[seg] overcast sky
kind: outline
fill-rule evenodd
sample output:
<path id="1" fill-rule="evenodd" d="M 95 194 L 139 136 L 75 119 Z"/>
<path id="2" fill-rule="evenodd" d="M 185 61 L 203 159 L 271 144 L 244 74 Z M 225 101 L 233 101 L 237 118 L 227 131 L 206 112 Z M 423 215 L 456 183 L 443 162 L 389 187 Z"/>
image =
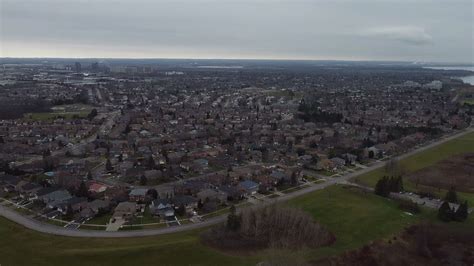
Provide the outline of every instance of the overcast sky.
<path id="1" fill-rule="evenodd" d="M 349 1 L 331 0 L 177 0 L 170 1 L 150 0 L 0 0 L 0 57 L 77 57 L 162 58 L 233 58 L 390 60 L 473 63 L 474 23 L 473 0 L 353 0 Z"/>

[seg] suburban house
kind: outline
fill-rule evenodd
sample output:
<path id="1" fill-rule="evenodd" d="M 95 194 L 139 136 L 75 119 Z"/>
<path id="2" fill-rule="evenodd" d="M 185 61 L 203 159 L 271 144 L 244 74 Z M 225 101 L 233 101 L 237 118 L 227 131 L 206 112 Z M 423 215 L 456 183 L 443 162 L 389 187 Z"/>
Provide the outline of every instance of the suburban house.
<path id="1" fill-rule="evenodd" d="M 2 185 L 4 189 L 5 192 L 12 192 L 16 190 L 16 187 L 21 180 L 20 178 L 13 176 L 7 175 L 5 175 L 0 178 L 0 185 Z"/>
<path id="2" fill-rule="evenodd" d="M 196 194 L 197 198 L 203 203 L 209 201 L 225 202 L 227 199 L 227 197 L 226 193 L 221 192 L 214 189 L 206 189 L 201 191 Z"/>
<path id="3" fill-rule="evenodd" d="M 24 198 L 25 199 L 29 199 L 33 197 L 39 190 L 43 188 L 43 187 L 39 185 L 34 183 L 28 182 L 28 183 L 20 187 L 19 191 L 20 193 L 20 197 Z"/>
<path id="4" fill-rule="evenodd" d="M 152 201 L 152 202 L 150 206 L 150 212 L 155 216 L 159 216 L 165 219 L 169 217 L 173 217 L 175 216 L 174 209 L 169 199 L 159 199 Z"/>
<path id="5" fill-rule="evenodd" d="M 110 207 L 110 201 L 106 200 L 100 200 L 98 199 L 88 203 L 87 206 L 80 211 L 80 216 L 86 218 L 92 218 L 94 217 L 102 211 L 108 211 Z"/>
<path id="6" fill-rule="evenodd" d="M 106 191 L 108 187 L 107 185 L 95 182 L 94 182 L 89 185 L 89 189 L 88 190 L 93 193 L 101 193 Z"/>
<path id="7" fill-rule="evenodd" d="M 339 168 L 343 167 L 345 165 L 346 161 L 344 159 L 337 157 L 335 157 L 330 159 L 333 163 L 334 167 L 338 169 Z"/>
<path id="8" fill-rule="evenodd" d="M 345 159 L 346 163 L 351 165 L 355 165 L 356 164 L 357 156 L 353 154 L 349 153 L 346 153 L 342 155 L 342 158 Z"/>
<path id="9" fill-rule="evenodd" d="M 136 214 L 138 209 L 138 205 L 134 202 L 122 202 L 118 204 L 114 211 L 114 213 L 112 217 L 116 219 L 126 219 L 131 217 Z"/>
<path id="10" fill-rule="evenodd" d="M 256 194 L 259 188 L 259 184 L 253 181 L 249 180 L 246 180 L 239 183 L 239 187 L 245 192 L 245 195 L 251 195 Z"/>
<path id="11" fill-rule="evenodd" d="M 174 205 L 175 209 L 179 208 L 182 204 L 185 207 L 187 212 L 189 212 L 197 208 L 198 199 L 194 197 L 187 195 L 179 195 L 177 196 L 176 196 L 171 200 L 173 205 Z"/>
<path id="12" fill-rule="evenodd" d="M 129 200 L 132 201 L 138 202 L 139 201 L 145 201 L 148 190 L 147 188 L 136 188 L 132 190 L 131 190 L 129 194 Z"/>
<path id="13" fill-rule="evenodd" d="M 219 191 L 226 195 L 227 200 L 232 201 L 236 201 L 241 200 L 244 196 L 244 192 L 240 189 L 235 186 L 225 185 L 226 186 L 221 186 L 219 187 Z"/>
<path id="14" fill-rule="evenodd" d="M 291 178 L 291 177 L 284 172 L 285 171 L 277 170 L 273 170 L 270 176 L 272 178 L 278 182 L 289 182 Z"/>
<path id="15" fill-rule="evenodd" d="M 56 206 L 58 211 L 59 211 L 64 214 L 68 213 L 67 212 L 68 206 L 71 206 L 72 210 L 74 213 L 79 212 L 84 208 L 86 208 L 88 204 L 87 202 L 87 198 L 83 197 L 73 197 L 69 199 L 62 202 Z"/>
<path id="16" fill-rule="evenodd" d="M 61 190 L 55 190 L 49 193 L 47 193 L 43 195 L 38 196 L 38 199 L 46 203 L 49 208 L 54 208 L 61 203 L 73 197 L 71 195 L 68 191 L 64 189 L 59 189 Z M 41 190 L 37 192 L 39 193 Z"/>

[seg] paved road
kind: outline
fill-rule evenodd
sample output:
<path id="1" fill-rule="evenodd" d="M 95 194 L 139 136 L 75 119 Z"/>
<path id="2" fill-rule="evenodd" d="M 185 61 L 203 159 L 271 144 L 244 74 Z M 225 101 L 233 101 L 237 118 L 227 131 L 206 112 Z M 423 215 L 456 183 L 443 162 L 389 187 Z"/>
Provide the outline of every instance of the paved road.
<path id="1" fill-rule="evenodd" d="M 16 212 L 4 206 L 0 205 L 0 215 L 6 218 L 30 229 L 44 233 L 56 235 L 75 237 L 113 238 L 126 237 L 137 237 L 159 235 L 172 233 L 201 228 L 216 224 L 225 221 L 226 215 L 217 216 L 206 220 L 200 223 L 191 224 L 155 229 L 149 229 L 126 231 L 109 232 L 105 231 L 89 230 L 75 230 L 43 223 L 28 217 L 23 216 Z M 360 170 L 337 178 L 332 178 L 323 183 L 319 183 L 273 199 L 273 200 L 262 203 L 262 205 L 285 201 L 314 191 L 323 189 L 329 186 L 339 183 L 345 183 L 349 180 L 359 175 L 364 174 L 384 166 L 386 162 L 378 162 L 368 167 Z M 398 159 L 402 159 L 444 143 L 455 138 L 460 137 L 474 131 L 474 128 L 469 128 L 457 134 L 448 137 L 444 137 L 437 141 L 407 153 L 398 157 Z"/>

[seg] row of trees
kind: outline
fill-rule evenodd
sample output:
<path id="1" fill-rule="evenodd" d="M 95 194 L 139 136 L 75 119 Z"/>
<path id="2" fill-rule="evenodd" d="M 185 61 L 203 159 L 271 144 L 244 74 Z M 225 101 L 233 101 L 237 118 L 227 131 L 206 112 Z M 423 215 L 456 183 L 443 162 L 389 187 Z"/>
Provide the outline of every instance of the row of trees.
<path id="1" fill-rule="evenodd" d="M 445 200 L 440 207 L 438 211 L 438 218 L 441 220 L 445 222 L 453 221 L 457 221 L 461 222 L 467 219 L 468 215 L 468 205 L 467 201 L 465 201 L 459 205 L 459 206 L 456 211 L 455 209 L 450 207 L 449 203 Z"/>
<path id="2" fill-rule="evenodd" d="M 458 199 L 456 191 L 454 187 L 451 187 L 449 191 L 447 193 L 445 197 L 445 201 L 452 203 L 458 203 Z"/>
<path id="3" fill-rule="evenodd" d="M 390 192 L 400 192 L 404 190 L 403 185 L 403 181 L 401 176 L 395 177 L 393 176 L 389 178 L 388 176 L 384 176 L 376 183 L 375 190 L 375 194 L 385 197 L 389 196 Z"/>
<path id="4" fill-rule="evenodd" d="M 326 229 L 319 224 L 314 222 L 312 217 L 308 214 L 298 209 L 283 207 L 275 205 L 256 208 L 246 208 L 238 215 L 234 207 L 232 206 L 229 213 L 226 225 L 226 230 L 231 235 L 235 236 L 236 234 L 248 244 L 252 243 L 264 247 L 296 248 L 305 246 L 312 247 L 317 247 L 331 244 L 335 239 L 333 235 Z"/>
<path id="5" fill-rule="evenodd" d="M 443 221 L 447 222 L 452 221 L 457 221 L 461 222 L 467 219 L 468 215 L 468 204 L 466 200 L 458 206 L 457 210 L 450 207 L 449 203 L 459 203 L 460 201 L 458 198 L 455 188 L 451 187 L 449 191 L 446 193 L 445 200 L 438 210 L 438 218 Z"/>
<path id="6" fill-rule="evenodd" d="M 341 122 L 343 118 L 343 115 L 339 113 L 333 113 L 322 111 L 319 107 L 317 103 L 307 103 L 303 101 L 299 105 L 298 109 L 299 113 L 299 118 L 303 119 L 305 122 L 326 123 L 330 124 L 338 122 Z"/>

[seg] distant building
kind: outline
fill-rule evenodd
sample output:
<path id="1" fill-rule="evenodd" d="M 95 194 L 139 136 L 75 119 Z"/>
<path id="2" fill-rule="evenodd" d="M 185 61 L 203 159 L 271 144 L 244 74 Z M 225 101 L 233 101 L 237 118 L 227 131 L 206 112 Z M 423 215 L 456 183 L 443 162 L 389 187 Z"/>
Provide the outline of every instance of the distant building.
<path id="1" fill-rule="evenodd" d="M 80 72 L 82 71 L 82 67 L 80 62 L 75 62 L 74 71 L 76 72 Z"/>
<path id="2" fill-rule="evenodd" d="M 94 72 L 99 72 L 100 68 L 99 67 L 99 63 L 97 62 L 95 62 L 91 64 L 91 71 Z"/>

